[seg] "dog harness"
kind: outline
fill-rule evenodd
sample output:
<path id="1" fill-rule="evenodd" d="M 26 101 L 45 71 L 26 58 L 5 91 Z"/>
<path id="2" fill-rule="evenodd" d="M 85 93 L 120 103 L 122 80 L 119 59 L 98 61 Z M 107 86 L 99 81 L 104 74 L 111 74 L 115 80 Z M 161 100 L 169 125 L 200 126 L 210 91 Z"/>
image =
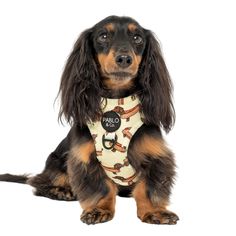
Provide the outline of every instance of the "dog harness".
<path id="1" fill-rule="evenodd" d="M 143 124 L 142 120 L 142 116 L 140 110 L 140 102 L 136 95 L 131 96 L 119 99 L 114 99 L 102 98 L 102 106 L 103 114 L 100 121 L 88 124 L 88 127 L 93 138 L 95 143 L 97 158 L 101 164 L 105 172 L 111 180 L 120 185 L 127 186 L 132 184 L 138 180 L 138 176 L 134 168 L 130 164 L 128 160 L 127 155 L 129 144 L 132 137 L 138 129 Z"/>

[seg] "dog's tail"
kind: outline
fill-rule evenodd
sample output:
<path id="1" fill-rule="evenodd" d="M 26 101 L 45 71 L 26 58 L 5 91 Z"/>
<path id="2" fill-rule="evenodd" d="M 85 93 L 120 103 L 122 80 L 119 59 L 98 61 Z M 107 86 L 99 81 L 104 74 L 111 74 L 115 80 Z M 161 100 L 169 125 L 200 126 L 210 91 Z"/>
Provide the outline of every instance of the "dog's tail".
<path id="1" fill-rule="evenodd" d="M 27 184 L 28 179 L 30 178 L 29 175 L 26 174 L 22 175 L 17 175 L 7 174 L 4 174 L 0 175 L 0 181 L 11 182 L 19 183 L 23 184 Z"/>

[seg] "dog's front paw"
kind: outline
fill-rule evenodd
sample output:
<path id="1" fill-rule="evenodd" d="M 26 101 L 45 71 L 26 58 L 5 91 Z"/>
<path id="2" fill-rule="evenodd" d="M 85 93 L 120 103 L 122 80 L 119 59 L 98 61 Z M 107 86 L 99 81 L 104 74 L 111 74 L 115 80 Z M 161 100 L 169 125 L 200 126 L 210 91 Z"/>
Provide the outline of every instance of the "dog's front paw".
<path id="1" fill-rule="evenodd" d="M 179 219 L 179 218 L 175 213 L 168 211 L 158 211 L 150 213 L 145 214 L 145 215 L 141 220 L 146 223 L 153 224 L 167 224 L 172 225 L 176 224 Z"/>
<path id="2" fill-rule="evenodd" d="M 103 223 L 111 220 L 112 219 L 114 214 L 109 210 L 105 210 L 98 208 L 93 208 L 95 209 L 88 210 L 84 210 L 81 216 L 81 220 L 84 224 L 85 223 L 89 225 L 92 224 Z"/>

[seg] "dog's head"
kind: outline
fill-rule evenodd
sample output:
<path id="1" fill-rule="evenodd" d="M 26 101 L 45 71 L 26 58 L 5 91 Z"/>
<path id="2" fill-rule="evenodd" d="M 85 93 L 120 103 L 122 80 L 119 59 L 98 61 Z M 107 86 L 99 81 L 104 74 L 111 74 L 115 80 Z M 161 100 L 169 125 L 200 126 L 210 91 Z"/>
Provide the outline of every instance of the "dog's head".
<path id="1" fill-rule="evenodd" d="M 61 101 L 60 118 L 64 115 L 67 121 L 83 126 L 88 122 L 97 120 L 101 115 L 101 97 L 119 98 L 136 93 L 140 99 L 143 113 L 145 118 L 144 122 L 149 125 L 156 125 L 161 126 L 167 131 L 169 131 L 174 121 L 174 110 L 171 98 L 172 85 L 169 76 L 169 74 L 163 59 L 158 42 L 150 31 L 143 28 L 134 20 L 128 17 L 124 17 L 110 16 L 98 23 L 93 27 L 83 32 L 77 40 L 71 53 L 68 59 L 62 76 L 60 88 Z"/>
<path id="2" fill-rule="evenodd" d="M 109 17 L 96 25 L 94 29 L 94 33 L 92 34 L 94 47 L 96 53 L 96 57 L 98 62 L 100 74 L 102 79 L 102 83 L 106 89 L 119 90 L 129 89 L 134 86 L 134 78 L 136 78 L 146 43 L 145 31 L 138 23 L 131 19 L 127 18 Z"/>

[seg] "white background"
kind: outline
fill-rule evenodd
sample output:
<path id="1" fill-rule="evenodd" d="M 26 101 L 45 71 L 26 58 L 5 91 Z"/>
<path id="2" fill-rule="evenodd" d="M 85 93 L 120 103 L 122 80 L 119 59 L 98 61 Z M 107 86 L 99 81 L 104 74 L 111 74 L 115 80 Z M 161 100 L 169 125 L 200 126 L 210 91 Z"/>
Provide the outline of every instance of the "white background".
<path id="1" fill-rule="evenodd" d="M 131 234 L 146 235 L 235 235 L 235 178 L 235 152 L 236 118 L 235 105 L 236 101 L 235 88 L 236 74 L 235 70 L 236 52 L 236 8 L 233 1 L 224 0 L 220 1 L 181 0 L 177 1 L 129 1 L 125 0 L 113 1 L 109 0 L 85 1 L 52 1 L 0 0 L 0 7 L 0 166 L 0 173 L 38 173 L 43 169 L 46 158 L 68 132 L 69 126 L 63 127 L 57 123 L 58 104 L 53 105 L 58 90 L 60 78 L 66 59 L 79 33 L 109 15 L 113 14 L 131 16 L 139 21 L 141 25 L 154 31 L 162 43 L 162 50 L 176 89 L 174 93 L 177 118 L 175 127 L 166 138 L 176 155 L 178 167 L 178 177 L 173 191 L 171 209 L 179 215 L 180 220 L 176 226 L 155 226 L 141 223 L 136 216 L 135 200 L 117 198 L 116 216 L 110 223 L 94 226 L 87 226 L 80 222 L 81 209 L 78 203 L 59 202 L 33 196 L 31 187 L 24 185 L 5 183 L 0 183 L 0 235 L 5 236 L 12 235 L 126 235 L 129 229 Z"/>

